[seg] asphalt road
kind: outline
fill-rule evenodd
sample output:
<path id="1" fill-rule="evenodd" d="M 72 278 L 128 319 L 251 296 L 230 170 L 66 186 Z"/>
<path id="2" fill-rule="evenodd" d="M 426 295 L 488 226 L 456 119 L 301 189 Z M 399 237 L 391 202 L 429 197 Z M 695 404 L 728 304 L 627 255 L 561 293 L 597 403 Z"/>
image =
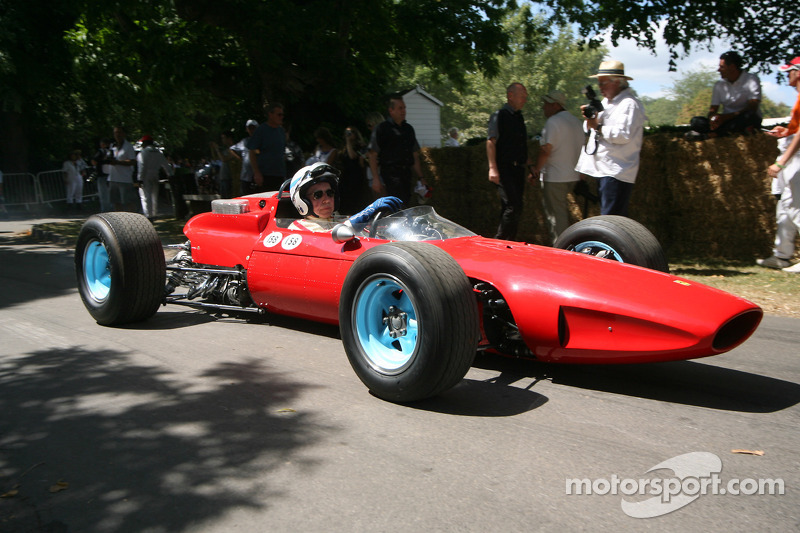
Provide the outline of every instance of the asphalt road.
<path id="1" fill-rule="evenodd" d="M 275 318 L 263 324 L 214 317 L 185 308 L 163 308 L 146 323 L 122 328 L 99 327 L 84 309 L 75 287 L 71 251 L 45 244 L 11 245 L 0 243 L 0 510 L 0 531 L 109 532 L 346 531 L 395 532 L 442 531 L 796 531 L 800 526 L 800 407 L 800 320 L 767 317 L 753 338 L 730 354 L 697 361 L 618 367 L 566 367 L 479 356 L 463 383 L 440 397 L 412 405 L 393 405 L 370 395 L 349 367 L 335 327 Z M 695 491 L 708 464 L 728 494 Z M 753 489 L 766 480 L 783 484 L 785 494 L 767 495 Z M 567 494 L 568 479 L 585 480 L 593 494 Z M 654 493 L 658 478 L 677 491 Z M 731 452 L 736 449 L 764 452 L 763 456 Z M 648 471 L 666 461 L 671 470 Z M 643 510 L 648 518 L 629 516 Z M 640 503 L 638 512 L 625 502 Z"/>

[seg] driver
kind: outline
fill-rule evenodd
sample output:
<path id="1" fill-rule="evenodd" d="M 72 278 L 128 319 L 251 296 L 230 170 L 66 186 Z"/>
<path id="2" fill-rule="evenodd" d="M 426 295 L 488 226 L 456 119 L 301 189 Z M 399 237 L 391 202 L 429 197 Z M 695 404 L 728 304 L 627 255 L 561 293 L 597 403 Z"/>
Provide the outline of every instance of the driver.
<path id="1" fill-rule="evenodd" d="M 293 221 L 289 228 L 294 229 L 303 229 L 315 232 L 322 232 L 331 231 L 337 224 L 344 223 L 351 225 L 365 223 L 380 209 L 390 215 L 396 212 L 402 208 L 402 202 L 399 198 L 390 196 L 379 198 L 359 213 L 350 217 L 339 215 L 335 213 L 339 205 L 338 179 L 340 172 L 332 166 L 318 162 L 300 169 L 294 175 L 291 180 L 289 189 L 290 197 L 297 210 L 304 218 Z"/>

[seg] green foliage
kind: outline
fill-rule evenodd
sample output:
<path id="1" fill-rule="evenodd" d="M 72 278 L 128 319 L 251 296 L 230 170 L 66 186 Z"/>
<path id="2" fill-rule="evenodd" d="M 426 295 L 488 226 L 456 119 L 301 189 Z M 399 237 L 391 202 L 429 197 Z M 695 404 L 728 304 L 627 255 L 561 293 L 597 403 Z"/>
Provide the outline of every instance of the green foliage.
<path id="1" fill-rule="evenodd" d="M 294 138 L 310 146 L 311 132 L 319 125 L 361 124 L 367 112 L 385 109 L 385 95 L 405 80 L 419 82 L 447 103 L 442 126 L 459 126 L 467 136 L 483 137 L 487 115 L 503 103 L 506 85 L 514 79 L 527 85 L 531 97 L 525 113 L 532 133 L 542 126 L 538 95 L 555 88 L 566 92 L 573 113 L 584 100 L 579 91 L 603 54 L 592 47 L 576 52 L 572 27 L 585 37 L 595 37 L 610 27 L 612 40 L 629 36 L 652 48 L 659 25 L 673 51 L 721 35 L 742 43 L 743 55 L 758 65 L 775 64 L 800 53 L 796 50 L 800 6 L 766 0 L 755 11 L 740 1 L 718 0 L 688 4 L 674 0 L 654 3 L 629 0 L 548 0 L 520 5 L 514 0 L 341 0 L 129 0 L 123 3 L 89 0 L 0 1 L 0 124 L 5 134 L 0 141 L 0 163 L 6 172 L 51 165 L 74 147 L 92 149 L 98 136 L 109 136 L 114 123 L 124 123 L 133 137 L 148 132 L 173 149 L 204 149 L 207 140 L 234 126 L 241 137 L 245 118 L 263 119 L 262 104 L 277 100 L 285 103 Z M 550 8 L 534 16 L 532 7 Z M 659 117 L 667 112 L 652 104 Z"/>
<path id="2" fill-rule="evenodd" d="M 645 96 L 640 99 L 644 105 L 650 126 L 675 125 L 675 119 L 680 110 L 680 104 L 673 100 L 666 98 L 654 98 Z"/>
<path id="3" fill-rule="evenodd" d="M 560 28 L 549 42 L 532 47 L 526 33 L 528 26 L 525 12 L 519 12 L 508 18 L 502 26 L 510 41 L 513 54 L 498 57 L 498 73 L 492 77 L 480 72 L 469 72 L 464 75 L 463 83 L 457 84 L 436 74 L 433 70 L 409 64 L 403 67 L 394 83 L 398 87 L 410 87 L 420 84 L 445 104 L 442 110 L 441 122 L 443 139 L 450 126 L 459 128 L 462 139 L 485 138 L 488 117 L 506 102 L 506 87 L 516 80 L 525 85 L 529 94 L 528 102 L 523 110 L 529 135 L 535 135 L 542 129 L 545 120 L 541 108 L 541 95 L 555 89 L 560 90 L 567 96 L 567 110 L 580 117 L 579 107 L 587 102 L 581 91 L 584 86 L 593 81 L 587 77 L 595 72 L 606 50 L 600 49 L 579 49 L 574 34 L 566 27 Z M 540 16 L 534 18 L 534 26 L 543 24 L 545 19 Z"/>
<path id="4" fill-rule="evenodd" d="M 670 50 L 672 67 L 682 53 L 688 52 L 693 44 L 710 42 L 716 37 L 736 43 L 744 58 L 764 72 L 776 64 L 781 64 L 788 58 L 800 55 L 800 3 L 780 0 L 761 0 L 756 3 L 739 0 L 709 0 L 690 2 L 679 0 L 643 1 L 635 0 L 546 0 L 546 5 L 552 9 L 556 20 L 576 24 L 582 36 L 595 43 L 602 41 L 607 31 L 614 46 L 621 39 L 633 39 L 641 46 L 655 50 L 657 32 L 663 29 L 663 37 Z"/>
<path id="5" fill-rule="evenodd" d="M 763 117 L 768 118 L 780 118 L 789 116 L 791 112 L 791 107 L 785 104 L 773 102 L 772 100 L 765 96 L 761 104 L 761 109 Z"/>

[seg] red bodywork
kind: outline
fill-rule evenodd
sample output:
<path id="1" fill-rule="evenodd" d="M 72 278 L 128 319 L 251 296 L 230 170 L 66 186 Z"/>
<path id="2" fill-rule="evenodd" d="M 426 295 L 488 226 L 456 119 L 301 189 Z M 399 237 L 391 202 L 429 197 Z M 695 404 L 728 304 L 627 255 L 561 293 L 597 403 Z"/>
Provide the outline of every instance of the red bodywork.
<path id="1" fill-rule="evenodd" d="M 567 363 L 634 363 L 690 359 L 727 352 L 751 336 L 761 320 L 762 310 L 751 302 L 719 290 L 656 271 L 576 253 L 545 247 L 472 236 L 428 242 L 447 251 L 460 265 L 470 279 L 491 284 L 506 300 L 525 344 L 537 360 Z M 203 213 L 191 219 L 183 230 L 190 241 L 193 262 L 228 267 L 242 265 L 247 271 L 247 284 L 253 301 L 270 312 L 334 324 L 338 323 L 339 293 L 351 265 L 365 250 L 388 242 L 381 239 L 360 238 L 340 245 L 334 242 L 330 234 L 282 228 L 277 196 L 246 196 L 250 211 L 242 214 Z"/>

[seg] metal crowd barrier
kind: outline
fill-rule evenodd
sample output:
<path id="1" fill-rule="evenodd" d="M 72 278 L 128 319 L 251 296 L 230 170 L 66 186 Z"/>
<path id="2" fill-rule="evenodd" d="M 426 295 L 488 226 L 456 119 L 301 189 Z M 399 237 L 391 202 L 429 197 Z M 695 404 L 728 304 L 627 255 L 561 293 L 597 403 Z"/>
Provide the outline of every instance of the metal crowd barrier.
<path id="1" fill-rule="evenodd" d="M 52 170 L 38 173 L 35 178 L 39 194 L 39 203 L 50 205 L 53 202 L 66 202 L 66 188 L 64 182 L 64 172 L 61 170 Z M 83 189 L 83 200 L 85 201 L 90 198 L 98 196 L 96 181 L 88 181 L 84 180 Z"/>
<path id="2" fill-rule="evenodd" d="M 37 192 L 36 179 L 34 175 L 29 173 L 13 173 L 9 174 L 3 174 L 2 183 L 2 194 L 4 201 L 2 205 L 7 206 L 25 206 L 26 209 L 30 209 L 30 205 L 39 203 Z"/>
<path id="3" fill-rule="evenodd" d="M 16 206 L 23 206 L 30 211 L 30 206 L 39 206 L 44 204 L 51 208 L 53 202 L 66 202 L 66 188 L 64 182 L 64 172 L 60 170 L 39 172 L 35 175 L 30 173 L 19 173 L 3 174 L 2 185 L 2 195 L 5 199 L 1 205 L 5 207 Z M 83 202 L 98 195 L 97 184 L 94 180 L 88 181 L 84 180 L 83 191 Z"/>

